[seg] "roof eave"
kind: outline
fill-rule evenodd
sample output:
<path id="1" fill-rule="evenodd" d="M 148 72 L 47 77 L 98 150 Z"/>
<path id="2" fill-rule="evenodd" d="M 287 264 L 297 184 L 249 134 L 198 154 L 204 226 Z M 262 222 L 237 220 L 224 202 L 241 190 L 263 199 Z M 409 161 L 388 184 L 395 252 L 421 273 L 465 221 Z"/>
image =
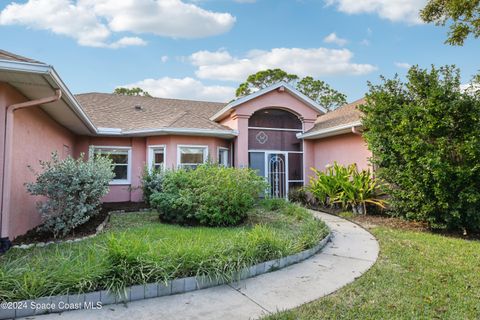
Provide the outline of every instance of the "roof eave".
<path id="1" fill-rule="evenodd" d="M 354 122 L 329 128 L 314 131 L 303 133 L 296 134 L 298 139 L 303 139 L 307 140 L 312 139 L 318 139 L 347 133 L 352 132 L 352 128 L 362 128 L 362 121 L 358 121 Z"/>
<path id="2" fill-rule="evenodd" d="M 226 138 L 233 138 L 239 135 L 237 130 L 206 129 L 190 128 L 164 128 L 152 129 L 130 130 L 123 130 L 115 128 L 99 128 L 97 134 L 103 136 L 119 136 L 128 137 L 143 136 L 166 135 L 179 135 L 202 136 L 208 136 Z"/>
<path id="3" fill-rule="evenodd" d="M 45 77 L 49 77 L 58 88 L 52 88 L 55 89 L 60 89 L 62 92 L 62 96 L 72 110 L 87 127 L 92 133 L 96 133 L 97 129 L 95 126 L 85 113 L 78 102 L 52 66 L 46 64 L 6 60 L 0 60 L 0 70 L 15 71 L 15 72 L 32 73 L 43 75 Z"/>

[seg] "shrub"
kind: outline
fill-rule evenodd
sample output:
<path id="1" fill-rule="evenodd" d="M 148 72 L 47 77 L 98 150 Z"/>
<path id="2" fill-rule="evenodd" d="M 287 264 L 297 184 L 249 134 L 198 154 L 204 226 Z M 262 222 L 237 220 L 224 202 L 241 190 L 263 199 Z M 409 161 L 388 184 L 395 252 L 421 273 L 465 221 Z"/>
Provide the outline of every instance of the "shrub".
<path id="1" fill-rule="evenodd" d="M 342 166 L 335 162 L 333 166 L 328 167 L 325 172 L 314 169 L 316 177 L 310 179 L 309 189 L 317 201 L 324 205 L 341 204 L 342 208 L 347 209 L 351 209 L 356 213 L 362 213 L 366 214 L 368 203 L 384 208 L 384 201 L 378 198 L 379 194 L 379 185 L 377 179 L 374 178 L 369 170 L 358 171 L 356 165 Z"/>
<path id="2" fill-rule="evenodd" d="M 398 77 L 390 80 L 383 78 L 380 85 L 371 85 L 365 106 L 361 107 L 365 115 L 363 121 L 366 128 L 365 137 L 373 155 L 372 160 L 378 168 L 376 174 L 388 183 L 388 192 L 391 197 L 392 212 L 410 219 L 425 221 L 433 228 L 452 229 L 480 230 L 480 127 L 479 123 L 480 107 L 480 91 L 471 90 L 465 91 L 461 90 L 460 71 L 452 66 L 426 70 L 414 66 L 409 70 L 405 84 Z"/>
<path id="3" fill-rule="evenodd" d="M 146 204 L 150 204 L 150 199 L 151 195 L 155 193 L 162 192 L 162 185 L 164 173 L 162 169 L 156 169 L 154 168 L 150 169 L 145 165 L 142 175 L 141 180 L 141 186 L 144 200 Z"/>
<path id="4" fill-rule="evenodd" d="M 279 198 L 271 198 L 270 197 L 263 199 L 260 203 L 266 210 L 271 211 L 276 211 L 282 209 L 286 207 L 288 203 L 285 199 Z"/>
<path id="5" fill-rule="evenodd" d="M 240 224 L 246 217 L 248 210 L 252 208 L 260 193 L 266 189 L 267 185 L 263 178 L 258 176 L 253 170 L 245 168 L 241 169 L 208 164 L 198 166 L 195 170 L 180 170 L 166 172 L 163 179 L 162 192 L 154 193 L 150 199 L 152 207 L 158 210 L 161 220 L 182 224 L 200 224 L 210 226 L 224 226 Z"/>
<path id="6" fill-rule="evenodd" d="M 111 160 L 104 157 L 90 158 L 86 161 L 81 157 L 76 160 L 70 157 L 61 161 L 54 152 L 50 161 L 40 161 L 42 172 L 36 174 L 36 182 L 26 184 L 27 189 L 30 194 L 48 197 L 46 201 L 39 201 L 37 207 L 45 223 L 39 228 L 52 233 L 55 237 L 64 236 L 80 225 L 86 222 L 99 211 L 102 197 L 108 193 L 109 183 L 114 176 Z"/>
<path id="7" fill-rule="evenodd" d="M 310 205 L 309 197 L 307 191 L 304 187 L 297 187 L 289 190 L 288 197 L 289 201 L 296 203 L 298 203 L 304 205 Z"/>

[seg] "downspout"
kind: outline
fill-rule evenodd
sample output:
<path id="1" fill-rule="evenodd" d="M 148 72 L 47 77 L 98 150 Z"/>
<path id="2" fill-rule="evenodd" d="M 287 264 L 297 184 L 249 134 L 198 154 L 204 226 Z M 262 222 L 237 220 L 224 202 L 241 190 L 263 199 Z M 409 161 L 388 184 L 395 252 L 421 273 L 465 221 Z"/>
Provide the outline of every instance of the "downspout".
<path id="1" fill-rule="evenodd" d="M 5 140 L 3 154 L 4 158 L 2 184 L 3 190 L 1 200 L 0 229 L 0 235 L 1 241 L 0 246 L 8 242 L 9 234 L 10 197 L 11 193 L 12 165 L 13 138 L 14 128 L 14 111 L 21 109 L 54 102 L 61 99 L 62 93 L 60 89 L 55 89 L 55 95 L 47 97 L 11 105 L 6 108 L 5 133 L 4 132 Z M 0 247 L 0 252 L 4 248 Z"/>
<path id="2" fill-rule="evenodd" d="M 355 126 L 352 126 L 351 129 L 352 133 L 360 136 L 363 134 L 361 132 L 357 130 Z"/>

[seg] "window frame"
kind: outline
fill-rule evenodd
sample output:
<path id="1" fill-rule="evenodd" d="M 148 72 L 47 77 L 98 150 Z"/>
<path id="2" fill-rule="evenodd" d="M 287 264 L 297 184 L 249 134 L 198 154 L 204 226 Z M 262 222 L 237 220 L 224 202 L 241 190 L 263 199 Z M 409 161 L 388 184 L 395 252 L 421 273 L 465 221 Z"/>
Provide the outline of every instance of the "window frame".
<path id="1" fill-rule="evenodd" d="M 95 150 L 99 149 L 102 150 L 106 150 L 110 149 L 115 150 L 126 150 L 127 152 L 127 179 L 112 179 L 109 183 L 109 185 L 131 185 L 131 176 L 132 148 L 128 146 L 103 146 L 91 145 L 89 148 L 89 156 L 91 157 L 95 155 Z"/>
<path id="2" fill-rule="evenodd" d="M 208 160 L 209 149 L 208 145 L 188 145 L 180 144 L 182 145 L 177 145 L 177 161 L 176 159 L 177 168 L 183 168 L 183 165 L 194 166 L 192 165 L 198 166 L 198 165 L 206 163 Z M 203 163 L 193 164 L 195 163 L 186 163 L 182 164 L 181 161 L 181 149 L 184 148 L 203 148 Z"/>
<path id="3" fill-rule="evenodd" d="M 222 165 L 226 167 L 230 167 L 231 166 L 230 149 L 226 147 L 217 147 L 217 161 L 219 165 Z M 224 164 L 219 161 L 221 160 L 220 155 L 221 151 L 226 151 L 227 153 L 227 164 Z"/>
<path id="4" fill-rule="evenodd" d="M 163 149 L 163 154 L 164 158 L 163 165 L 161 169 L 165 171 L 166 165 L 167 153 L 167 149 L 165 144 L 161 145 L 148 145 L 147 158 L 147 160 L 148 170 L 151 171 L 154 165 L 154 157 L 155 153 L 154 153 L 156 149 Z"/>

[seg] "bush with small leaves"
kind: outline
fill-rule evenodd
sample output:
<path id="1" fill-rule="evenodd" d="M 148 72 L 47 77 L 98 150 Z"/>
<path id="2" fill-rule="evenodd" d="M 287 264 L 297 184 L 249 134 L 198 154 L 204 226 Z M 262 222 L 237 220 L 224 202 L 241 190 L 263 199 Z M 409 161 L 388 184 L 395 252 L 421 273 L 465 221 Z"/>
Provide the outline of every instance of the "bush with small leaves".
<path id="1" fill-rule="evenodd" d="M 45 201 L 38 202 L 37 206 L 44 222 L 40 229 L 53 233 L 54 237 L 64 236 L 87 221 L 93 216 L 99 212 L 102 197 L 109 192 L 109 183 L 114 176 L 111 160 L 104 157 L 91 158 L 84 160 L 83 155 L 78 159 L 68 158 L 60 160 L 55 152 L 50 161 L 40 161 L 42 172 L 36 174 L 36 182 L 26 184 L 29 194 L 47 197 Z"/>
<path id="2" fill-rule="evenodd" d="M 150 204 L 150 198 L 152 194 L 157 193 L 162 191 L 162 184 L 164 175 L 164 171 L 161 169 L 156 169 L 154 168 L 150 169 L 145 165 L 141 179 L 141 187 L 143 194 L 143 198 L 146 204 Z"/>
<path id="3" fill-rule="evenodd" d="M 181 224 L 198 224 L 210 226 L 223 226 L 236 225 L 245 220 L 247 213 L 254 205 L 261 192 L 268 188 L 265 180 L 250 169 L 246 168 L 241 169 L 208 164 L 200 166 L 194 170 L 178 170 L 166 172 L 163 179 L 162 192 L 154 193 L 150 198 L 150 203 L 160 214 L 160 218 L 165 221 Z"/>

